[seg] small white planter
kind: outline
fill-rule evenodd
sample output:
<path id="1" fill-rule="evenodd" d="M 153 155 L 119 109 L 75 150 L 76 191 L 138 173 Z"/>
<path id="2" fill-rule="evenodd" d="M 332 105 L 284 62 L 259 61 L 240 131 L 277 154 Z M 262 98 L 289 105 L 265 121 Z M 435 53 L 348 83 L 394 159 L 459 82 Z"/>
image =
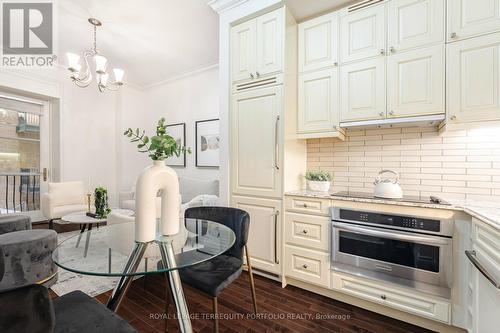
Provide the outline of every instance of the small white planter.
<path id="1" fill-rule="evenodd" d="M 308 184 L 309 190 L 313 191 L 322 192 L 328 192 L 330 188 L 331 182 L 329 181 L 309 181 L 307 182 Z"/>

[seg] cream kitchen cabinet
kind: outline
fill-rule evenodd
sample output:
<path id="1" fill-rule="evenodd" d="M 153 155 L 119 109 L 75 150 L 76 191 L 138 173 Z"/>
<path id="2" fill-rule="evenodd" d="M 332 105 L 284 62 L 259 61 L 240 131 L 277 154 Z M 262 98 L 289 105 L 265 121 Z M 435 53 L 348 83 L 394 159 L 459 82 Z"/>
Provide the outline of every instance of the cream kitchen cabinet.
<path id="1" fill-rule="evenodd" d="M 232 196 L 231 201 L 231 206 L 244 210 L 249 213 L 251 222 L 249 231 L 248 246 L 251 257 L 253 267 L 262 270 L 279 275 L 281 274 L 280 258 L 281 230 L 281 200 L 274 200 L 237 196 Z"/>
<path id="2" fill-rule="evenodd" d="M 450 314 L 451 306 L 448 300 L 443 299 L 426 294 L 405 289 L 386 284 L 382 284 L 375 281 L 356 276 L 335 272 L 331 272 L 331 288 L 350 295 L 386 306 L 410 313 L 446 323 L 450 322 Z"/>
<path id="3" fill-rule="evenodd" d="M 498 31 L 500 30 L 500 0 L 448 0 L 447 7 L 448 37 L 448 41 L 452 42 L 462 39 Z"/>
<path id="4" fill-rule="evenodd" d="M 497 332 L 500 324 L 500 317 L 499 319 L 500 308 L 500 232 L 486 225 L 482 222 L 473 218 L 472 239 L 472 251 L 468 251 L 467 255 L 470 263 L 470 287 L 471 294 L 469 308 L 471 322 L 470 325 L 471 331 L 475 333 L 492 333 Z M 491 282 L 487 277 L 488 275 L 492 280 Z"/>
<path id="5" fill-rule="evenodd" d="M 231 60 L 232 66 L 232 81 L 251 80 L 273 73 L 281 72 L 283 70 L 284 56 L 284 7 L 276 10 L 249 21 L 240 24 L 232 28 L 231 33 Z"/>
<path id="6" fill-rule="evenodd" d="M 444 42 L 445 38 L 445 0 L 393 0 L 388 3 L 388 51 L 390 54 L 407 50 Z"/>
<path id="7" fill-rule="evenodd" d="M 283 86 L 275 86 L 242 92 L 233 95 L 233 103 L 231 113 L 231 165 L 232 193 L 242 195 L 252 195 L 262 197 L 280 198 L 282 194 L 282 180 L 280 167 L 282 163 L 281 147 L 283 143 L 282 111 L 283 107 L 282 94 Z"/>
<path id="8" fill-rule="evenodd" d="M 338 68 L 331 68 L 313 72 L 300 74 L 299 79 L 298 114 L 298 133 L 321 132 L 336 131 L 339 125 Z"/>
<path id="9" fill-rule="evenodd" d="M 298 25 L 298 39 L 299 43 L 298 50 L 298 56 L 299 72 L 306 72 L 339 65 L 338 64 L 338 50 L 339 44 L 338 13 L 334 12 L 305 22 Z"/>
<path id="10" fill-rule="evenodd" d="M 447 57 L 447 122 L 487 121 L 500 119 L 500 91 L 499 87 L 500 77 L 500 33 L 496 33 L 448 44 Z"/>
<path id="11" fill-rule="evenodd" d="M 387 57 L 387 88 L 388 104 L 387 108 L 388 112 L 387 116 L 391 118 L 417 116 L 429 114 L 445 114 L 445 81 L 444 44 L 405 52 L 392 54 Z"/>
<path id="12" fill-rule="evenodd" d="M 386 51 L 386 3 L 376 5 L 354 11 L 346 10 L 342 11 L 340 15 L 340 55 L 341 63 L 345 63 L 375 57 L 383 57 Z"/>
<path id="13" fill-rule="evenodd" d="M 383 58 L 376 58 L 350 64 L 341 66 L 340 71 L 340 101 L 341 105 L 340 112 L 340 122 L 376 119 L 382 119 L 386 117 L 386 60 L 384 56 Z"/>

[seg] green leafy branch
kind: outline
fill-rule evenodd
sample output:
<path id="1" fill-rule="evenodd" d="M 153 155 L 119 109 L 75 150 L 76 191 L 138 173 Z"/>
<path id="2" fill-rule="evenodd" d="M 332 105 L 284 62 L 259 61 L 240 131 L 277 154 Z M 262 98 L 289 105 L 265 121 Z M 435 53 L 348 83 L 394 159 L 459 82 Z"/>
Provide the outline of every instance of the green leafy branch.
<path id="1" fill-rule="evenodd" d="M 131 128 L 126 129 L 123 134 L 130 139 L 130 142 L 137 143 L 137 148 L 140 153 L 148 153 L 148 156 L 153 160 L 163 160 L 174 155 L 178 157 L 183 153 L 191 153 L 191 149 L 183 146 L 179 146 L 174 138 L 167 134 L 165 119 L 161 118 L 157 124 L 156 131 L 156 135 L 151 137 L 151 138 L 146 135 L 145 131 L 138 128 L 134 130 Z"/>

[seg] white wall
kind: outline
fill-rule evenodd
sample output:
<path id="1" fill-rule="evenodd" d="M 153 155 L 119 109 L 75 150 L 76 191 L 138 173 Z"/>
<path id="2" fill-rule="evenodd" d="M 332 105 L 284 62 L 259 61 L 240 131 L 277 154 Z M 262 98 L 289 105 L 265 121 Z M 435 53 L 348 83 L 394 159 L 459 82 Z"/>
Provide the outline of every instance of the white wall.
<path id="1" fill-rule="evenodd" d="M 156 123 L 161 117 L 165 117 L 168 124 L 181 123 L 186 123 L 186 146 L 191 147 L 193 153 L 187 155 L 186 168 L 174 167 L 180 176 L 199 179 L 219 179 L 219 168 L 201 168 L 195 167 L 195 121 L 200 120 L 219 118 L 218 70 L 216 66 L 211 66 L 206 69 L 175 78 L 147 88 L 142 93 L 131 93 L 124 89 L 122 95 L 122 105 L 118 123 L 121 130 L 130 127 L 134 128 L 138 127 L 146 129 L 148 133 L 153 133 Z M 119 139 L 120 165 L 121 171 L 119 185 L 122 190 L 130 189 L 142 169 L 151 163 L 145 154 L 138 153 L 134 145 L 128 142 L 127 138 L 123 137 Z"/>
<path id="2" fill-rule="evenodd" d="M 9 90 L 18 94 L 33 95 L 45 100 L 49 100 L 58 105 L 60 114 L 59 118 L 61 142 L 51 142 L 51 150 L 58 149 L 61 157 L 57 164 L 52 166 L 59 175 L 59 181 L 82 180 L 87 184 L 89 176 L 91 180 L 91 187 L 104 186 L 108 189 L 112 206 L 117 203 L 117 147 L 116 143 L 117 131 L 117 114 L 121 103 L 120 94 L 113 92 L 100 93 L 94 85 L 84 89 L 77 87 L 72 83 L 65 70 L 56 68 L 52 70 L 43 70 L 17 71 L 1 69 L 0 74 L 0 89 Z M 137 91 L 132 88 L 127 89 L 131 91 Z"/>

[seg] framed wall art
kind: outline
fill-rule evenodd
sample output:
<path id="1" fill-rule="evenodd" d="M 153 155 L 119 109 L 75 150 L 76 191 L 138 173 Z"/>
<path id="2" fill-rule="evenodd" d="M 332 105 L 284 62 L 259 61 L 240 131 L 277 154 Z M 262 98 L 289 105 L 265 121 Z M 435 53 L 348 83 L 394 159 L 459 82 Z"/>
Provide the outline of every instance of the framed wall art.
<path id="1" fill-rule="evenodd" d="M 196 121 L 195 126 L 195 151 L 196 155 L 195 158 L 196 164 L 195 162 L 196 167 L 219 167 L 220 163 L 219 161 L 220 147 L 219 119 L 212 119 L 208 120 Z"/>
<path id="2" fill-rule="evenodd" d="M 185 123 L 178 123 L 165 126 L 167 127 L 167 133 L 175 139 L 177 143 L 177 145 L 182 147 L 186 145 Z M 181 167 L 186 167 L 186 153 L 182 152 L 179 157 L 175 156 L 175 155 L 166 159 L 166 163 L 168 166 Z"/>

